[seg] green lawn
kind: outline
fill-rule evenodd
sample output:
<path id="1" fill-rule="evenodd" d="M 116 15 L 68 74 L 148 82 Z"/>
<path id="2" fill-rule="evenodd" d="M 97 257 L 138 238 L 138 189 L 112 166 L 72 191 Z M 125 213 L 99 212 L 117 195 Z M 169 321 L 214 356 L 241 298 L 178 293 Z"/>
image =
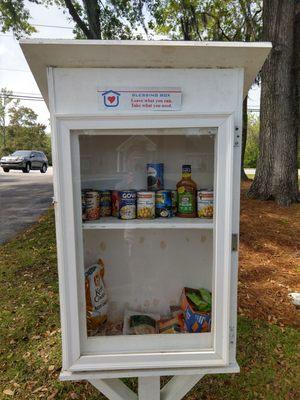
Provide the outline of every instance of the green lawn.
<path id="1" fill-rule="evenodd" d="M 35 226 L 14 240 L 0 247 L 0 335 L 1 339 L 0 356 L 0 399 L 80 399 L 99 400 L 104 398 L 87 383 L 59 383 L 58 378 L 61 362 L 61 353 L 57 274 L 56 267 L 56 253 L 53 212 L 51 209 Z M 297 330 L 287 327 L 283 328 L 260 321 L 239 318 L 238 331 L 238 361 L 241 367 L 241 373 L 236 375 L 206 376 L 185 398 L 190 400 L 237 399 L 243 400 L 252 399 L 299 399 L 300 387 L 300 373 L 297 369 L 297 346 L 300 341 L 300 334 Z M 136 380 L 128 380 L 129 385 L 136 388 Z"/>

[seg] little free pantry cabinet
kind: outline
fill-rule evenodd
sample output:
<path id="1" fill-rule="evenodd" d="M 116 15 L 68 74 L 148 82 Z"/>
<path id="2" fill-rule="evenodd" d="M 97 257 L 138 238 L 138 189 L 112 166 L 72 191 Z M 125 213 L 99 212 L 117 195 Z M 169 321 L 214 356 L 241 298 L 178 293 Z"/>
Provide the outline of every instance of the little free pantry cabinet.
<path id="1" fill-rule="evenodd" d="M 204 374 L 239 372 L 236 360 L 236 321 L 240 171 L 242 123 L 242 102 L 271 48 L 269 43 L 166 42 L 42 40 L 21 40 L 22 49 L 51 114 L 57 244 L 63 353 L 61 380 L 88 380 L 110 399 L 171 400 L 181 399 Z M 164 163 L 164 188 L 174 190 L 181 177 L 181 165 L 192 165 L 192 177 L 198 189 L 211 188 L 214 192 L 214 214 L 212 219 L 179 217 L 123 220 L 110 216 L 91 221 L 82 221 L 82 190 L 91 188 L 95 190 L 138 190 L 147 188 L 146 163 Z M 183 333 L 126 334 L 123 323 L 129 310 L 151 316 L 157 321 L 170 315 L 170 306 L 180 306 L 183 288 L 204 288 L 211 292 L 211 324 L 200 332 L 182 329 Z M 100 330 L 93 335 L 87 330 L 86 311 L 85 270 L 100 258 L 104 261 L 104 282 L 107 299 L 108 324 L 120 330 Z M 117 378 L 139 376 L 138 396 Z M 160 392 L 159 376 L 175 375 Z"/>

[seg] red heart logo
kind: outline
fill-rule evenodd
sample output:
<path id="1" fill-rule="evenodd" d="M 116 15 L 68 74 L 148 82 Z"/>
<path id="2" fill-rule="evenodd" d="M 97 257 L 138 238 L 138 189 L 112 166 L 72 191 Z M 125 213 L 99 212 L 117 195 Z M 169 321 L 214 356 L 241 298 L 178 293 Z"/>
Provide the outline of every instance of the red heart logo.
<path id="1" fill-rule="evenodd" d="M 116 97 L 114 96 L 110 96 L 109 95 L 108 100 L 111 104 L 115 101 Z"/>

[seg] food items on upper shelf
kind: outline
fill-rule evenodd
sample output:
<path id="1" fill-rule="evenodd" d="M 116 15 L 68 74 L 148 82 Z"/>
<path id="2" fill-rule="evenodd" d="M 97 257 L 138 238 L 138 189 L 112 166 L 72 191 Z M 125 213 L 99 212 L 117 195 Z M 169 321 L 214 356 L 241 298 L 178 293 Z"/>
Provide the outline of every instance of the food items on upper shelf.
<path id="1" fill-rule="evenodd" d="M 91 190 L 85 192 L 86 212 L 86 219 L 89 220 L 96 220 L 100 218 L 100 199 L 99 192 L 97 191 Z"/>
<path id="2" fill-rule="evenodd" d="M 137 196 L 136 191 L 132 190 L 125 190 L 123 191 L 119 191 L 119 218 L 124 220 L 128 220 L 135 219 L 136 217 L 136 200 Z"/>
<path id="3" fill-rule="evenodd" d="M 141 191 L 137 192 L 137 218 L 147 219 L 151 219 L 155 218 L 155 192 L 147 191 Z"/>
<path id="4" fill-rule="evenodd" d="M 171 190 L 160 190 L 155 193 L 155 204 L 156 216 L 159 217 L 165 218 L 169 218 L 173 216 L 172 201 L 172 194 Z"/>
<path id="5" fill-rule="evenodd" d="M 197 186 L 195 182 L 191 178 L 191 165 L 182 165 L 182 179 L 177 183 L 178 201 L 178 209 L 177 216 L 182 217 L 191 218 L 196 217 L 196 196 Z"/>
<path id="6" fill-rule="evenodd" d="M 197 191 L 197 207 L 198 217 L 201 218 L 213 218 L 213 211 L 214 207 L 213 205 L 214 201 L 213 190 L 206 189 L 202 189 Z"/>
<path id="7" fill-rule="evenodd" d="M 147 191 L 143 190 L 138 191 L 134 190 L 104 190 L 82 189 L 82 221 L 88 221 L 95 220 L 101 217 L 118 217 L 123 220 L 131 220 L 137 218 L 141 219 L 168 218 L 176 216 L 190 218 L 213 218 L 213 190 L 207 189 L 202 189 L 197 191 L 197 185 L 191 178 L 191 165 L 182 165 L 182 178 L 177 184 L 177 190 L 152 189 Z M 147 165 L 147 175 L 148 187 L 161 187 L 163 184 L 164 163 L 151 163 Z"/>
<path id="8" fill-rule="evenodd" d="M 171 191 L 172 199 L 172 215 L 175 216 L 176 216 L 178 209 L 177 204 L 178 206 L 178 195 L 177 190 L 173 190 Z"/>
<path id="9" fill-rule="evenodd" d="M 147 183 L 148 189 L 149 191 L 153 191 L 160 190 L 164 188 L 164 164 L 162 163 L 148 163 L 147 166 Z"/>
<path id="10" fill-rule="evenodd" d="M 211 293 L 207 290 L 202 288 L 200 289 L 184 288 L 182 292 L 181 299 L 181 307 L 184 313 L 184 321 L 187 332 L 192 333 L 206 332 L 210 332 L 211 328 Z"/>
<path id="11" fill-rule="evenodd" d="M 85 287 L 86 303 L 87 325 L 87 330 L 89 334 L 94 334 L 100 328 L 102 324 L 106 322 L 107 318 L 108 301 L 106 291 L 103 280 L 105 268 L 102 259 L 99 259 L 97 263 L 90 266 L 85 269 Z"/>
<path id="12" fill-rule="evenodd" d="M 114 217 L 118 217 L 119 215 L 119 194 L 118 190 L 112 190 L 111 194 L 112 208 L 112 216 Z"/>
<path id="13" fill-rule="evenodd" d="M 111 192 L 110 190 L 104 190 L 99 192 L 100 198 L 100 203 L 99 201 L 100 209 L 100 216 L 103 217 L 111 216 L 112 212 Z"/>
<path id="14" fill-rule="evenodd" d="M 81 194 L 81 198 L 82 212 L 82 221 L 85 221 L 87 219 L 86 212 L 86 204 L 85 193 L 82 192 Z"/>

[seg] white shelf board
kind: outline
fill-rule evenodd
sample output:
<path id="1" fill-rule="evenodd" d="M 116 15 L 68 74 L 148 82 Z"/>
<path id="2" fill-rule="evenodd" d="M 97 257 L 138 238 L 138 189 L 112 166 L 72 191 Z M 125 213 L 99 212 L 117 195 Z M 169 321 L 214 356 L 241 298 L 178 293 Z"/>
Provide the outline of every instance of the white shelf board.
<path id="1" fill-rule="evenodd" d="M 103 217 L 98 220 L 85 222 L 82 225 L 84 229 L 213 229 L 214 223 L 212 219 L 188 218 L 180 218 L 176 217 L 170 218 L 158 218 L 151 220 L 140 219 L 128 220 L 121 220 L 117 218 L 113 217 Z"/>

